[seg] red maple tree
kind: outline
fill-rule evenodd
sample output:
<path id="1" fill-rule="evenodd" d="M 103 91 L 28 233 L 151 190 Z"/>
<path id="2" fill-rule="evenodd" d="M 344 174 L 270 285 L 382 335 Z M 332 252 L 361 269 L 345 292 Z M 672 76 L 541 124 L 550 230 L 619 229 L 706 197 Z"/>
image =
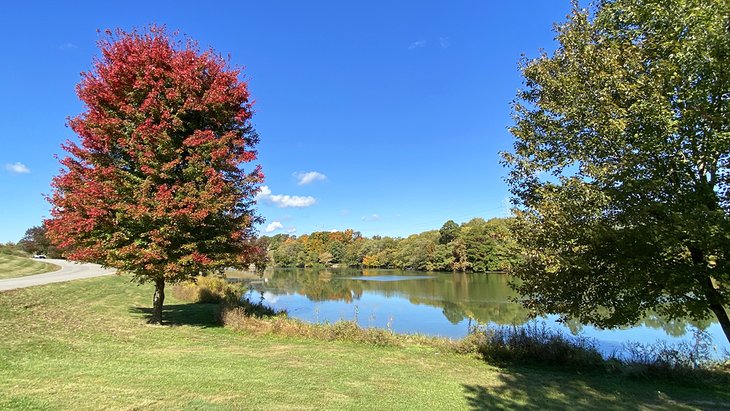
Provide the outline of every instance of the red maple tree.
<path id="1" fill-rule="evenodd" d="M 244 171 L 243 165 L 256 159 L 257 135 L 251 124 L 252 108 L 247 83 L 239 80 L 240 70 L 230 67 L 224 59 L 211 50 L 201 52 L 195 42 L 175 40 L 176 34 L 169 34 L 164 27 L 152 26 L 141 32 L 107 31 L 99 42 L 101 56 L 95 60 L 93 71 L 83 73 L 76 92 L 86 107 L 83 113 L 69 120 L 69 125 L 78 136 L 79 144 L 68 141 L 62 146 L 70 155 L 60 160 L 64 167 L 52 181 L 51 218 L 45 221 L 49 236 L 71 259 L 99 263 L 131 274 L 138 283 L 152 282 L 156 285 L 150 322 L 161 323 L 165 283 L 174 283 L 189 279 L 201 272 L 244 266 L 256 255 L 252 225 L 262 220 L 254 212 L 254 197 L 263 178 L 259 165 Z"/>

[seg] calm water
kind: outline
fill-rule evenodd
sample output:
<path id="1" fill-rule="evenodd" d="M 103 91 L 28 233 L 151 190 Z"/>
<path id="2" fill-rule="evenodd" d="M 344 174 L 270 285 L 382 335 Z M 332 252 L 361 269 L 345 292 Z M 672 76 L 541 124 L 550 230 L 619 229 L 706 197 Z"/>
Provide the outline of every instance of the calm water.
<path id="1" fill-rule="evenodd" d="M 478 323 L 494 325 L 519 325 L 528 322 L 528 312 L 520 305 L 509 300 L 515 295 L 508 285 L 509 277 L 503 274 L 438 273 L 394 270 L 343 269 L 268 269 L 261 279 L 247 281 L 250 288 L 245 297 L 252 301 L 260 300 L 276 309 L 285 309 L 291 317 L 311 322 L 335 322 L 342 319 L 355 320 L 363 327 L 389 328 L 398 333 L 417 333 L 455 338 L 466 336 L 470 325 Z M 701 323 L 682 321 L 666 321 L 655 315 L 650 315 L 639 324 L 621 329 L 603 330 L 575 322 L 564 324 L 558 323 L 553 315 L 537 319 L 547 325 L 574 335 L 580 335 L 596 339 L 601 350 L 607 353 L 621 349 L 623 343 L 630 342 L 654 343 L 659 340 L 674 342 L 691 339 L 693 329 L 697 328 L 709 331 L 720 353 L 730 347 L 718 323 L 712 319 Z"/>

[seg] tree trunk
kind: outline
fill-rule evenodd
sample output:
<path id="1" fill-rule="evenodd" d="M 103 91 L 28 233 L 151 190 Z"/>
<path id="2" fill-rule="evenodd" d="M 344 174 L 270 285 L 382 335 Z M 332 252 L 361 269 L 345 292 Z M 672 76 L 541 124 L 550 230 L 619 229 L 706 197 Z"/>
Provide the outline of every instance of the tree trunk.
<path id="1" fill-rule="evenodd" d="M 730 319 L 728 316 L 727 312 L 724 307 L 720 304 L 710 304 L 710 308 L 715 314 L 719 322 L 725 335 L 730 343 Z"/>
<path id="2" fill-rule="evenodd" d="M 710 277 L 707 277 L 705 284 L 705 294 L 706 298 L 709 303 L 709 307 L 713 312 L 717 318 L 727 339 L 730 343 L 730 319 L 721 301 L 721 296 Z"/>
<path id="3" fill-rule="evenodd" d="M 728 341 L 730 342 L 730 318 L 722 303 L 721 295 L 710 276 L 705 276 L 702 284 L 704 288 L 705 296 L 711 311 L 715 314 Z M 699 265 L 705 265 L 704 253 L 696 247 L 688 246 L 694 264 Z"/>
<path id="4" fill-rule="evenodd" d="M 157 279 L 155 282 L 155 291 L 153 299 L 153 306 L 152 315 L 148 322 L 148 323 L 153 324 L 162 324 L 162 315 L 163 305 L 165 297 L 164 289 L 165 283 L 164 279 Z"/>

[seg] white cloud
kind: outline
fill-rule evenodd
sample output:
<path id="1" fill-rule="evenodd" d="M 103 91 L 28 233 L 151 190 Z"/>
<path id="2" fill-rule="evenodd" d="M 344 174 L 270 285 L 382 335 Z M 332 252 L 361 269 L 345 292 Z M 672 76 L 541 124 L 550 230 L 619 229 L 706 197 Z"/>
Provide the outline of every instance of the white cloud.
<path id="1" fill-rule="evenodd" d="M 418 40 L 416 41 L 411 43 L 408 48 L 411 49 L 422 48 L 426 46 L 427 45 L 427 41 L 425 40 Z"/>
<path id="2" fill-rule="evenodd" d="M 325 180 L 327 177 L 323 174 L 316 171 L 311 171 L 305 172 L 294 173 L 294 175 L 297 180 L 297 185 L 306 185 L 318 180 Z"/>
<path id="3" fill-rule="evenodd" d="M 279 229 L 283 229 L 284 227 L 282 223 L 278 221 L 271 222 L 273 223 L 268 224 L 265 230 L 266 233 L 270 233 Z"/>
<path id="4" fill-rule="evenodd" d="M 449 37 L 439 37 L 439 43 L 442 48 L 448 48 L 451 46 L 451 42 Z"/>
<path id="5" fill-rule="evenodd" d="M 279 195 L 272 195 L 267 199 L 276 205 L 281 208 L 295 207 L 300 208 L 308 207 L 316 203 L 316 199 L 311 196 L 301 196 Z"/>
<path id="6" fill-rule="evenodd" d="M 30 169 L 25 165 L 19 162 L 16 162 L 12 164 L 5 164 L 5 169 L 14 173 L 21 174 L 25 174 L 30 173 Z"/>
<path id="7" fill-rule="evenodd" d="M 275 205 L 281 208 L 295 207 L 298 208 L 308 207 L 316 203 L 316 198 L 309 196 L 274 195 L 268 186 L 261 186 L 259 192 L 255 198 L 257 201 L 262 200 Z"/>
<path id="8" fill-rule="evenodd" d="M 291 234 L 297 231 L 296 227 L 290 227 L 286 229 L 286 232 L 289 234 Z"/>
<path id="9" fill-rule="evenodd" d="M 364 216 L 360 219 L 363 221 L 376 221 L 380 220 L 380 216 L 377 214 L 373 214 L 368 216 Z"/>
<path id="10" fill-rule="evenodd" d="M 61 50 L 69 50 L 78 48 L 78 46 L 72 43 L 68 42 L 66 43 L 60 44 L 58 48 Z"/>

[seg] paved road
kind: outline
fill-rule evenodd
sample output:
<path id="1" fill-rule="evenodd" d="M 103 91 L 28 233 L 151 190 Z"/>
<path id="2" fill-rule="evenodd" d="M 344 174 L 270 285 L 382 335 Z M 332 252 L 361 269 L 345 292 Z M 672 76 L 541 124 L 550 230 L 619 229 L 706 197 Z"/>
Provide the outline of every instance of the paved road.
<path id="1" fill-rule="evenodd" d="M 0 291 L 4 291 L 52 283 L 69 281 L 71 280 L 95 277 L 113 274 L 117 270 L 111 269 L 106 269 L 97 264 L 83 263 L 79 263 L 58 259 L 41 260 L 63 267 L 60 270 L 53 272 L 8 279 L 0 280 Z"/>

